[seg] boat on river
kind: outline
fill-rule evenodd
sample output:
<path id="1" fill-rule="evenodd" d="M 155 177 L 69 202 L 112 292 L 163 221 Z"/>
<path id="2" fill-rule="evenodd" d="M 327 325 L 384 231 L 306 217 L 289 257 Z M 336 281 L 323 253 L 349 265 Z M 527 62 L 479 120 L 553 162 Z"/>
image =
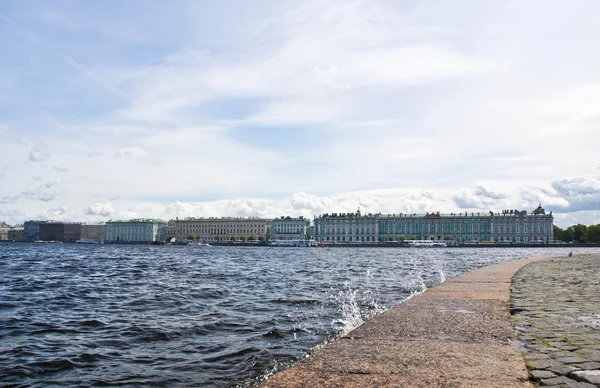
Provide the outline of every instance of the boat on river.
<path id="1" fill-rule="evenodd" d="M 104 241 L 91 239 L 79 239 L 81 240 L 77 240 L 76 243 L 81 244 L 104 244 Z"/>
<path id="2" fill-rule="evenodd" d="M 314 241 L 312 240 L 275 240 L 277 241 L 272 241 L 268 243 L 269 246 L 280 247 L 309 247 L 314 245 Z"/>
<path id="3" fill-rule="evenodd" d="M 420 248 L 434 248 L 447 247 L 447 246 L 446 242 L 441 241 L 425 240 L 409 240 L 406 242 L 409 247 Z"/>

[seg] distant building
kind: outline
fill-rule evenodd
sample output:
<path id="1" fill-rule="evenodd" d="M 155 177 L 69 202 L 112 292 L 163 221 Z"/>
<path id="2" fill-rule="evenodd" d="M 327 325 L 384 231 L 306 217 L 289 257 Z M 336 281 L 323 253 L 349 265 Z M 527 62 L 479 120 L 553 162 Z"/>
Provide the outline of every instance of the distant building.
<path id="1" fill-rule="evenodd" d="M 288 217 L 283 217 L 274 219 L 270 228 L 269 239 L 282 240 L 305 240 L 309 239 L 310 220 L 302 217 L 294 218 Z"/>
<path id="2" fill-rule="evenodd" d="M 319 242 L 330 243 L 376 243 L 379 239 L 379 217 L 376 215 L 362 215 L 360 209 L 355 212 L 357 213 L 325 214 L 314 219 L 315 240 Z"/>
<path id="3" fill-rule="evenodd" d="M 146 242 L 163 241 L 163 229 L 167 224 L 165 221 L 157 219 L 131 219 L 133 220 L 121 221 L 108 221 L 106 224 L 106 237 L 105 241 L 110 242 Z"/>
<path id="4" fill-rule="evenodd" d="M 488 242 L 499 243 L 538 244 L 547 244 L 553 240 L 553 218 L 552 213 L 546 214 L 541 205 L 530 214 L 526 211 L 508 210 L 497 213 L 460 213 L 442 214 L 438 213 L 416 214 L 378 214 L 370 216 L 363 216 L 358 212 L 354 214 L 326 214 L 315 218 L 315 239 L 320 242 L 369 242 L 378 241 L 382 243 L 390 241 L 399 241 L 407 239 L 446 241 L 451 244 L 477 243 Z"/>
<path id="5" fill-rule="evenodd" d="M 40 225 L 39 234 L 39 240 L 44 241 L 63 241 L 65 233 L 65 225 L 63 222 L 49 221 L 44 221 L 39 224 Z"/>
<path id="6" fill-rule="evenodd" d="M 0 222 L 0 240 L 8 240 L 8 232 L 11 228 L 12 227 L 4 222 Z"/>
<path id="7" fill-rule="evenodd" d="M 8 232 L 8 240 L 13 241 L 23 241 L 24 239 L 24 228 L 22 227 L 17 227 L 10 229 Z"/>
<path id="8" fill-rule="evenodd" d="M 76 241 L 81 239 L 82 228 L 82 224 L 80 223 L 64 223 L 64 236 L 62 241 L 65 242 L 76 242 Z"/>
<path id="9" fill-rule="evenodd" d="M 39 221 L 33 220 L 31 221 L 26 221 L 24 224 L 24 239 L 25 241 L 29 241 L 31 242 L 40 240 L 40 224 L 45 221 Z"/>
<path id="10" fill-rule="evenodd" d="M 81 235 L 81 239 L 90 240 L 105 241 L 106 237 L 106 223 L 90 223 L 88 224 L 82 224 Z"/>
<path id="11" fill-rule="evenodd" d="M 191 235 L 196 239 L 205 241 L 226 240 L 231 240 L 233 236 L 234 240 L 266 239 L 267 230 L 271 225 L 272 220 L 260 218 L 231 217 L 215 218 L 210 217 L 208 218 L 187 218 L 183 220 L 171 220 L 165 230 L 165 239 L 180 241 L 187 241 Z"/>

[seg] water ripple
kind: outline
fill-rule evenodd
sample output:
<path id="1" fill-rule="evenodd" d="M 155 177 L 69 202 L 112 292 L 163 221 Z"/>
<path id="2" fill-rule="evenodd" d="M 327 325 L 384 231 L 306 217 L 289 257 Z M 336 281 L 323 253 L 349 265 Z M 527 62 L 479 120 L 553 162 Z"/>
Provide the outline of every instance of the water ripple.
<path id="1" fill-rule="evenodd" d="M 552 254 L 551 250 L 529 249 L 452 249 L 430 250 L 391 249 L 301 249 L 200 247 L 138 246 L 103 246 L 0 244 L 0 375 L 5 386 L 104 386 L 131 387 L 252 386 L 268 375 L 285 367 L 318 345 L 346 332 L 408 296 L 472 269 L 510 259 Z"/>

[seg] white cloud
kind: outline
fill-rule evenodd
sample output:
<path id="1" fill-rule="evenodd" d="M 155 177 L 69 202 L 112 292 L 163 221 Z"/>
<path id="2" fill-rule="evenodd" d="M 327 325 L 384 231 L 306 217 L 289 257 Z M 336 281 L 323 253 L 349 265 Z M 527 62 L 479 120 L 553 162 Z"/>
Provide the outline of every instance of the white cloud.
<path id="1" fill-rule="evenodd" d="M 84 211 L 85 215 L 95 216 L 110 217 L 115 213 L 115 209 L 113 207 L 111 203 L 97 203 L 87 207 Z"/>
<path id="2" fill-rule="evenodd" d="M 115 152 L 115 156 L 121 158 L 143 158 L 147 156 L 148 155 L 146 150 L 137 146 L 131 146 L 133 147 L 128 147 L 122 148 L 118 150 Z"/>
<path id="3" fill-rule="evenodd" d="M 39 148 L 34 148 L 29 151 L 28 159 L 27 160 L 32 163 L 43 162 L 49 159 L 49 155 L 47 151 L 38 149 Z"/>

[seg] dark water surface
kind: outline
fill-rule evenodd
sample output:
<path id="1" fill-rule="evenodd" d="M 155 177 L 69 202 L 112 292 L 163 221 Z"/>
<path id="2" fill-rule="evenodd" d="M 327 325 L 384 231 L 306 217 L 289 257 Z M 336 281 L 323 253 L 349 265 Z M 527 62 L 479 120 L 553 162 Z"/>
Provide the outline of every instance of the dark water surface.
<path id="1" fill-rule="evenodd" d="M 545 255 L 567 255 L 566 249 L 491 249 L 313 248 L 162 246 L 91 246 L 40 244 L 0 244 L 0 386 L 156 386 L 172 387 L 253 385 L 266 376 L 285 367 L 319 344 L 349 330 L 414 293 L 476 268 L 512 259 Z"/>

